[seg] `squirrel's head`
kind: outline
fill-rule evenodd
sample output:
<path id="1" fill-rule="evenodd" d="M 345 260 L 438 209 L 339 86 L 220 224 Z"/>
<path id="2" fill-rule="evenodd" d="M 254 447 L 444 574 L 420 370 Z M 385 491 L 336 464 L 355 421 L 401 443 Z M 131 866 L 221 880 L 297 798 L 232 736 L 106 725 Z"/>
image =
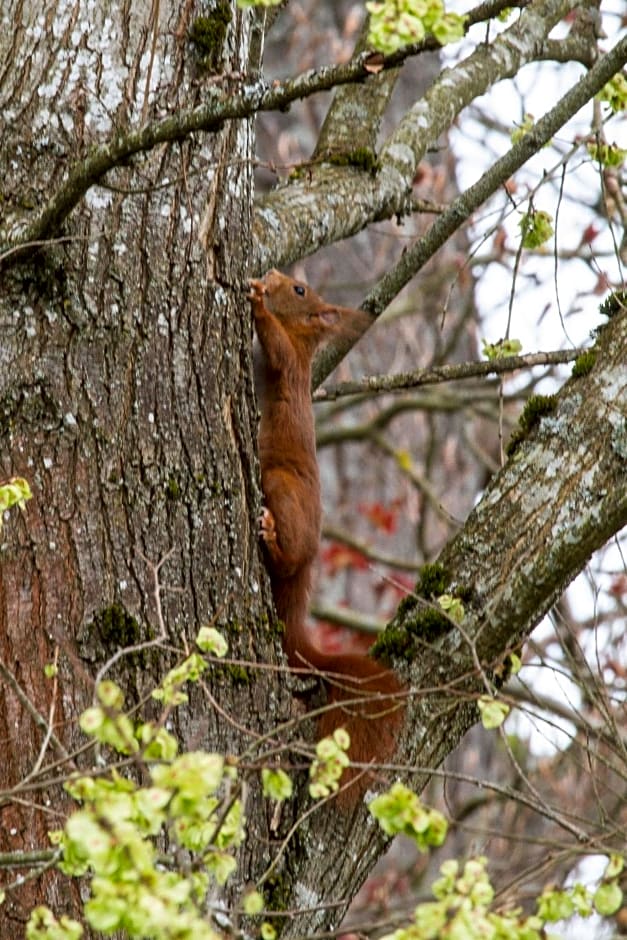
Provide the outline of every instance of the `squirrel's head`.
<path id="1" fill-rule="evenodd" d="M 301 341 L 313 352 L 321 342 L 335 334 L 342 332 L 343 324 L 355 311 L 326 302 L 306 284 L 272 269 L 262 279 L 266 305 L 283 325 L 292 339 Z"/>

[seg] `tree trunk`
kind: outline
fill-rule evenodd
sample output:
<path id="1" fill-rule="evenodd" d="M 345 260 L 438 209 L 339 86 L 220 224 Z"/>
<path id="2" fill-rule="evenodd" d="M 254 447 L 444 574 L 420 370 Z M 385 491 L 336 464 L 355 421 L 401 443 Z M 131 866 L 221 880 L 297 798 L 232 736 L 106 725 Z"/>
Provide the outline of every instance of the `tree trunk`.
<path id="1" fill-rule="evenodd" d="M 159 147 L 93 189 L 65 225 L 62 238 L 4 275 L 1 286 L 0 480 L 23 475 L 34 493 L 25 514 L 11 513 L 3 529 L 0 562 L 0 603 L 2 790 L 17 787 L 43 764 L 85 745 L 76 720 L 92 699 L 96 674 L 120 649 L 158 638 L 164 625 L 163 644 L 118 659 L 105 674 L 123 686 L 129 707 L 150 691 L 193 639 L 200 625 L 213 622 L 226 632 L 233 655 L 246 659 L 271 656 L 261 621 L 270 599 L 257 548 L 255 517 L 259 496 L 254 450 L 256 419 L 250 372 L 250 312 L 245 297 L 251 217 L 250 123 L 229 121 L 219 133 Z M 77 5 L 69 15 L 44 3 L 11 4 L 13 30 L 3 31 L 0 93 L 5 118 L 0 156 L 4 233 L 28 224 L 29 208 L 45 203 L 61 180 L 69 161 L 116 132 L 174 109 L 196 105 L 213 79 L 189 35 L 193 22 L 189 4 Z M 59 826 L 59 791 L 51 786 L 0 810 L 0 850 L 46 846 L 48 830 Z M 227 723 L 197 694 L 174 718 L 183 747 L 240 752 L 242 732 Z M 45 901 L 58 912 L 76 910 L 70 881 L 52 874 L 0 907 L 0 935 L 16 936 L 33 904 Z M 277 701 L 258 680 L 234 686 L 228 674 L 211 682 L 222 703 L 254 730 L 264 726 Z M 227 75 L 248 68 L 248 22 L 238 14 L 213 52 Z M 93 764 L 92 750 L 59 764 L 54 776 Z M 162 624 L 155 604 L 154 565 L 167 558 L 159 571 Z M 55 681 L 44 678 L 44 664 L 58 659 L 59 672 Z M 41 755 L 48 718 L 55 733 Z"/>
<path id="2" fill-rule="evenodd" d="M 58 780 L 99 763 L 76 723 L 93 696 L 96 677 L 114 677 L 125 690 L 127 707 L 151 708 L 144 700 L 171 665 L 186 654 L 200 625 L 215 623 L 228 636 L 232 655 L 243 662 L 276 663 L 278 640 L 268 628 L 269 594 L 255 527 L 259 508 L 246 277 L 251 263 L 252 133 L 245 119 L 225 123 L 210 135 L 191 134 L 137 153 L 95 185 L 78 186 L 74 210 L 44 246 L 36 244 L 1 274 L 0 479 L 23 475 L 34 490 L 24 516 L 12 511 L 5 521 L 0 548 L 0 727 L 3 803 L 0 807 L 0 850 L 41 848 L 66 812 Z M 498 476 L 442 559 L 448 591 L 462 593 L 467 614 L 460 628 L 442 618 L 427 631 L 421 613 L 432 593 L 404 606 L 384 641 L 385 651 L 407 681 L 408 718 L 392 773 L 420 787 L 476 719 L 475 698 L 490 685 L 500 659 L 525 637 L 587 559 L 627 519 L 624 420 L 627 341 L 623 314 L 603 332 L 593 372 L 566 387 L 551 413 Z M 213 100 L 216 85 L 228 97 L 231 78 L 256 66 L 260 41 L 250 32 L 253 19 L 221 1 L 195 21 L 190 7 L 163 3 L 51 5 L 11 0 L 9 20 L 15 27 L 1 34 L 0 113 L 4 114 L 0 242 L 19 237 L 83 157 L 139 128 Z M 361 804 L 351 819 L 329 803 L 319 808 L 296 798 L 277 815 L 260 796 L 253 760 L 241 770 L 246 780 L 247 836 L 231 895 L 275 867 L 262 884 L 269 909 L 304 911 L 286 921 L 286 938 L 334 926 L 386 841 Z M 457 111 L 438 108 L 452 76 L 445 76 L 429 99 L 435 118 L 408 148 L 403 173 L 396 167 L 400 138 L 388 141 L 378 182 L 348 168 L 324 168 L 266 205 L 303 226 L 256 245 L 258 258 L 289 259 L 405 207 L 417 163 Z M 288 683 L 237 664 L 213 672 L 169 718 L 184 750 L 204 748 L 236 756 L 291 715 Z M 458 71 L 459 108 L 490 84 L 540 54 L 545 31 L 573 4 L 563 0 L 527 7 L 505 57 L 480 46 L 469 70 Z M 14 937 L 37 902 L 80 918 L 81 895 L 77 884 L 52 871 L 11 893 L 0 911 L 0 934 Z M 351 185 L 338 197 L 348 202 L 355 186 L 352 214 L 322 236 L 315 226 L 325 184 L 337 192 L 342 179 Z M 293 212 L 300 185 L 310 214 Z M 400 130 L 423 124 L 419 106 Z M 58 663 L 57 677 L 44 678 L 44 665 Z"/>

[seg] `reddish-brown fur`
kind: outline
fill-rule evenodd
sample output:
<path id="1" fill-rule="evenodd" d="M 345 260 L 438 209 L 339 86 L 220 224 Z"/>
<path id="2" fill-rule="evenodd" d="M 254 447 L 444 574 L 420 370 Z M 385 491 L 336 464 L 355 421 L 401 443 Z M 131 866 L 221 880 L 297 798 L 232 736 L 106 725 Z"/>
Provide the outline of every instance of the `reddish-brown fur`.
<path id="1" fill-rule="evenodd" d="M 262 280 L 251 280 L 251 302 L 259 345 L 255 365 L 257 389 L 261 407 L 259 447 L 265 507 L 261 519 L 261 536 L 266 548 L 275 607 L 285 626 L 285 648 L 290 666 L 324 672 L 330 701 L 338 706 L 322 715 L 319 726 L 320 736 L 330 734 L 336 727 L 345 726 L 351 737 L 350 757 L 353 762 L 383 762 L 391 756 L 402 717 L 401 686 L 394 674 L 363 653 L 336 654 L 322 651 L 311 642 L 305 624 L 313 567 L 319 549 L 321 509 L 320 488 L 311 397 L 311 362 L 320 343 L 333 335 L 350 332 L 365 315 L 357 311 L 326 303 L 307 286 L 272 269 Z M 351 786 L 342 802 L 351 804 L 364 790 L 363 784 Z"/>

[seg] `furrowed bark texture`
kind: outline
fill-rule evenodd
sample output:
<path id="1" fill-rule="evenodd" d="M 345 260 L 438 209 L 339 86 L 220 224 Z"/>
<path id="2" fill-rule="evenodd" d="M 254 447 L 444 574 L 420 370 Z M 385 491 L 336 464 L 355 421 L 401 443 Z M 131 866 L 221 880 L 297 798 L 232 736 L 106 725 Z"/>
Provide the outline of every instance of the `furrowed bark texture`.
<path id="1" fill-rule="evenodd" d="M 121 648 L 156 638 L 160 632 L 150 567 L 171 553 L 160 571 L 166 649 L 154 648 L 120 659 L 106 675 L 123 685 L 128 707 L 148 692 L 186 651 L 201 624 L 214 623 L 229 637 L 232 655 L 248 659 L 272 657 L 260 623 L 269 603 L 254 521 L 259 499 L 254 459 L 256 420 L 250 375 L 251 314 L 245 297 L 251 205 L 250 124 L 228 122 L 219 133 L 157 148 L 132 168 L 120 168 L 107 179 L 111 188 L 92 188 L 62 231 L 64 240 L 3 273 L 0 296 L 0 479 L 25 476 L 34 492 L 24 514 L 10 512 L 2 531 L 0 557 L 0 657 L 6 671 L 0 683 L 0 791 L 17 787 L 36 766 L 49 715 L 56 740 L 69 752 L 85 742 L 76 718 L 92 701 L 96 673 Z M 5 118 L 0 156 L 3 232 L 19 226 L 58 189 L 70 164 L 113 135 L 167 111 L 199 102 L 207 78 L 187 37 L 194 14 L 191 5 L 36 2 L 8 4 L 8 22 L 15 25 L 0 36 L 0 110 Z M 240 726 L 230 725 L 198 690 L 171 718 L 183 748 L 239 752 L 249 740 L 244 727 L 264 728 L 275 711 L 277 690 L 251 680 L 236 687 L 225 671 L 207 681 L 224 707 L 237 713 Z M 46 774 L 44 768 L 63 752 L 52 744 L 33 779 L 44 787 L 0 808 L 0 849 L 11 850 L 47 847 L 47 831 L 61 823 L 62 793 L 45 780 L 93 764 L 93 751 Z M 79 914 L 76 882 L 49 872 L 46 883 L 35 879 L 0 908 L 0 936 L 21 936 L 30 908 L 43 901 L 60 913 Z M 220 52 L 221 68 L 234 73 L 248 68 L 248 18 L 234 15 Z M 58 655 L 59 675 L 55 684 L 44 678 L 43 667 Z M 265 814 L 258 833 L 254 807 L 248 813 L 255 836 L 267 838 Z"/>
<path id="2" fill-rule="evenodd" d="M 165 645 L 120 658 L 106 674 L 122 683 L 129 706 L 145 695 L 192 642 L 199 625 L 213 622 L 229 636 L 233 655 L 272 662 L 273 645 L 262 625 L 271 604 L 258 550 L 255 514 L 258 509 L 250 357 L 250 312 L 243 296 L 252 250 L 251 134 L 246 120 L 211 125 L 211 137 L 175 129 L 155 147 L 127 149 L 136 163 L 108 170 L 105 185 L 78 191 L 46 227 L 37 211 L 53 203 L 76 160 L 109 145 L 164 118 L 200 107 L 218 79 L 227 83 L 248 68 L 249 15 L 233 15 L 211 71 L 188 35 L 200 4 L 15 1 L 8 4 L 9 29 L 0 34 L 1 192 L 0 242 L 20 246 L 20 261 L 4 270 L 0 288 L 0 478 L 26 476 L 35 494 L 23 517 L 13 510 L 5 522 L 0 543 L 1 790 L 13 792 L 29 776 L 42 787 L 0 806 L 0 850 L 39 849 L 66 809 L 45 768 L 84 743 L 76 719 L 92 699 L 95 676 L 120 649 L 156 639 L 161 626 L 150 567 L 168 556 L 160 570 Z M 563 389 L 554 412 L 545 418 L 487 490 L 483 500 L 441 557 L 451 585 L 470 592 L 465 622 L 434 637 L 420 637 L 419 604 L 399 614 L 390 634 L 409 639 L 412 691 L 398 765 L 413 764 L 418 789 L 476 719 L 473 697 L 483 690 L 476 662 L 488 670 L 530 631 L 594 550 L 623 525 L 627 516 L 625 400 L 626 322 L 622 315 L 602 332 L 594 371 Z M 420 157 L 469 100 L 542 52 L 547 30 L 575 3 L 536 0 L 521 14 L 520 25 L 453 74 L 448 72 L 387 139 L 376 179 L 350 168 L 322 168 L 307 186 L 290 186 L 271 197 L 257 216 L 260 267 L 301 255 L 404 207 Z M 302 937 L 335 924 L 386 842 L 361 805 L 351 820 L 328 807 L 314 809 L 289 840 L 266 887 L 269 904 L 309 909 L 287 923 L 285 937 Z M 190 704 L 170 717 L 184 749 L 206 748 L 239 755 L 255 733 L 267 732 L 290 714 L 287 685 L 251 671 L 243 678 L 224 669 L 191 694 Z M 251 773 L 246 809 L 248 834 L 233 892 L 259 878 L 305 803 L 291 802 L 274 821 Z M 0 912 L 0 935 L 19 936 L 34 903 L 80 916 L 77 884 L 52 872 L 11 894 Z M 60 241 L 35 254 L 18 241 L 34 218 Z M 93 764 L 88 752 L 49 770 L 56 776 Z M 54 683 L 44 679 L 43 665 L 58 657 L 59 673 Z"/>

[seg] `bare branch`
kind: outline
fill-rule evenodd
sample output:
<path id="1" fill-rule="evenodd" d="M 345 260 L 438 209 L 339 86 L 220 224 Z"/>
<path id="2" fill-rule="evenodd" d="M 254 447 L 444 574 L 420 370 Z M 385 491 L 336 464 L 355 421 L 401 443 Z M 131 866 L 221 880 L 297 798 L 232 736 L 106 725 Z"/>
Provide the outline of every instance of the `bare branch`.
<path id="1" fill-rule="evenodd" d="M 553 365 L 571 362 L 586 351 L 582 346 L 574 349 L 532 353 L 527 355 L 503 357 L 498 359 L 431 367 L 410 373 L 364 377 L 360 380 L 340 383 L 336 387 L 317 389 L 313 396 L 314 401 L 333 401 L 345 396 L 397 391 L 445 382 L 504 374 L 541 365 Z"/>
<path id="2" fill-rule="evenodd" d="M 394 269 L 385 276 L 367 298 L 363 306 L 370 313 L 380 313 L 396 295 L 459 227 L 481 205 L 517 170 L 534 154 L 610 80 L 627 63 L 627 37 L 623 37 L 609 52 L 599 58 L 597 62 L 527 133 L 474 184 L 452 203 L 448 210 L 438 217 L 425 237 L 404 254 Z"/>
<path id="3" fill-rule="evenodd" d="M 402 255 L 395 267 L 384 276 L 363 302 L 362 307 L 375 318 L 385 309 L 392 300 L 448 239 L 469 217 L 480 206 L 534 154 L 612 78 L 627 63 L 627 37 L 623 37 L 609 52 L 602 56 L 592 68 L 527 133 L 474 184 L 458 197 L 434 222 L 427 234 Z M 348 341 L 340 345 L 329 347 L 317 358 L 313 380 L 314 388 L 336 367 L 353 343 Z"/>

